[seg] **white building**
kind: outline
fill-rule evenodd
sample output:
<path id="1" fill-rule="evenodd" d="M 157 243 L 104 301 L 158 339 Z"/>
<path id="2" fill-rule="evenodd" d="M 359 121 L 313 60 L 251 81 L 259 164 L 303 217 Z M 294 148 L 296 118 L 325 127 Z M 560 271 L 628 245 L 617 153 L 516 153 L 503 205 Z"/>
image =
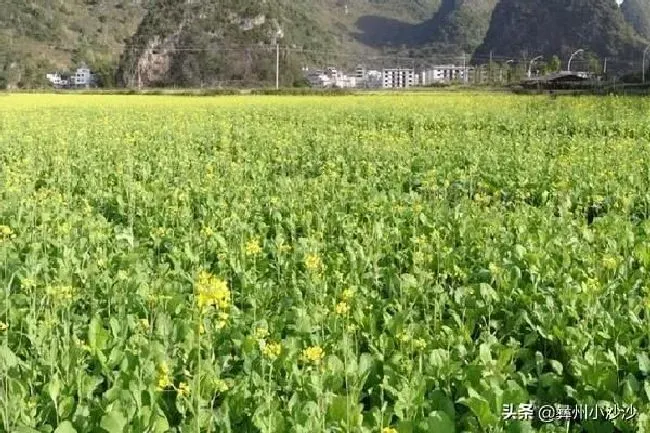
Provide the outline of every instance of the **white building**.
<path id="1" fill-rule="evenodd" d="M 307 79 L 312 87 L 327 87 L 331 85 L 331 80 L 330 76 L 319 71 L 315 72 L 307 75 Z"/>
<path id="2" fill-rule="evenodd" d="M 94 80 L 93 74 L 91 74 L 90 69 L 85 66 L 82 66 L 76 70 L 75 74 L 71 78 L 71 82 L 76 86 L 81 87 L 85 87 L 90 86 Z"/>
<path id="3" fill-rule="evenodd" d="M 62 76 L 58 73 L 53 73 L 51 74 L 46 74 L 46 77 L 49 82 L 55 86 L 60 86 L 62 81 Z"/>
<path id="4" fill-rule="evenodd" d="M 357 80 L 356 76 L 349 76 L 342 73 L 337 73 L 334 79 L 333 85 L 339 88 L 353 88 L 357 86 Z"/>
<path id="5" fill-rule="evenodd" d="M 384 69 L 382 74 L 383 80 L 383 88 L 405 88 L 412 87 L 415 83 L 415 74 L 413 69 Z"/>
<path id="6" fill-rule="evenodd" d="M 96 78 L 95 74 L 91 73 L 90 69 L 84 65 L 76 70 L 76 72 L 70 74 L 69 78 L 58 73 L 52 73 L 46 74 L 46 79 L 56 87 L 66 87 L 70 86 L 75 87 L 88 87 L 96 83 Z"/>
<path id="7" fill-rule="evenodd" d="M 422 72 L 420 78 L 420 83 L 423 85 L 428 85 L 436 83 L 448 83 L 456 81 L 465 81 L 465 77 L 467 74 L 467 80 L 470 81 L 474 72 L 474 67 L 466 67 L 450 64 L 447 65 L 436 65 L 429 69 Z"/>

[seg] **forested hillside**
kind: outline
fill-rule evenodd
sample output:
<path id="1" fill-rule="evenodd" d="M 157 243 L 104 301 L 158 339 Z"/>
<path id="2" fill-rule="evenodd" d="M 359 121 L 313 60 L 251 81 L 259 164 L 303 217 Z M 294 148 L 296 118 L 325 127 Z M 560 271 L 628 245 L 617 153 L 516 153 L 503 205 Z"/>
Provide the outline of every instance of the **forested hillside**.
<path id="1" fill-rule="evenodd" d="M 46 71 L 71 69 L 83 62 L 99 73 L 104 84 L 197 86 L 231 82 L 255 84 L 275 80 L 275 42 L 281 44 L 282 84 L 289 85 L 300 79 L 300 67 L 309 64 L 330 64 L 347 65 L 373 57 L 409 56 L 432 61 L 475 53 L 475 61 L 483 61 L 490 51 L 501 57 L 539 54 L 564 56 L 573 49 L 584 48 L 595 56 L 636 57 L 650 31 L 650 2 L 646 0 L 626 0 L 619 9 L 615 0 L 444 0 L 278 0 L 194 0 L 190 1 L 166 0 L 6 0 L 0 19 L 0 87 L 7 85 L 25 87 L 42 85 Z"/>
<path id="2" fill-rule="evenodd" d="M 491 51 L 502 55 L 515 56 L 560 55 L 566 56 L 576 49 L 582 48 L 600 57 L 631 58 L 638 55 L 639 49 L 643 49 L 643 41 L 628 22 L 614 0 L 529 0 L 524 2 L 519 0 L 501 0 L 493 12 L 490 28 L 483 43 L 474 54 L 484 56 Z"/>

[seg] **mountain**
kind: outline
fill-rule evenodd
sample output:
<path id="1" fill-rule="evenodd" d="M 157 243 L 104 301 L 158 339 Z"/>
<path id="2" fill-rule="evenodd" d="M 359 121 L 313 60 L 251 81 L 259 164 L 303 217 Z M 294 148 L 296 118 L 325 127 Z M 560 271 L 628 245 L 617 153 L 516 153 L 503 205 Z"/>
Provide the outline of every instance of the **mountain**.
<path id="1" fill-rule="evenodd" d="M 454 51 L 462 50 L 464 52 L 471 54 L 483 41 L 489 28 L 492 13 L 499 0 L 446 0 L 443 4 L 437 14 L 438 22 L 432 23 L 431 28 L 431 40 L 434 45 Z"/>
<path id="2" fill-rule="evenodd" d="M 619 59 L 629 59 L 638 57 L 639 47 L 642 51 L 643 41 L 628 22 L 614 0 L 501 0 L 493 11 L 492 20 L 484 41 L 475 53 L 475 58 L 485 58 L 491 51 L 501 56 L 517 57 L 522 56 L 530 58 L 539 55 L 547 57 L 558 55 L 565 57 L 580 47 L 598 57 L 615 57 Z"/>
<path id="3" fill-rule="evenodd" d="M 84 61 L 105 72 L 107 77 L 111 75 L 110 70 L 115 68 L 121 54 L 125 38 L 131 36 L 136 30 L 146 10 L 146 5 L 137 0 L 68 0 L 62 1 L 40 0 L 4 0 L 0 14 L 0 86 L 3 80 L 16 84 L 28 86 L 37 84 L 44 79 L 43 72 L 49 70 L 64 70 Z"/>
<path id="4" fill-rule="evenodd" d="M 276 60 L 275 43 L 280 42 L 280 62 L 282 85 L 298 83 L 303 65 L 339 65 L 348 68 L 362 62 L 374 67 L 399 64 L 400 58 L 415 59 L 421 63 L 454 62 L 463 54 L 474 54 L 474 62 L 484 62 L 491 51 L 497 57 L 545 54 L 565 57 L 575 48 L 583 48 L 598 56 L 636 58 L 643 41 L 640 35 L 650 36 L 650 0 L 625 0 L 620 9 L 613 0 L 228 0 L 5 0 L 0 17 L 0 83 L 29 87 L 42 84 L 45 72 L 70 69 L 84 62 L 100 73 L 104 84 L 143 85 L 209 86 L 226 83 L 254 84 L 274 82 Z"/>
<path id="5" fill-rule="evenodd" d="M 126 85 L 168 85 L 172 83 L 184 86 L 211 85 L 226 82 L 252 83 L 270 80 L 274 74 L 274 44 L 279 41 L 282 45 L 281 66 L 283 84 L 291 84 L 301 77 L 299 66 L 306 64 L 336 64 L 351 67 L 357 62 L 368 63 L 373 56 L 422 56 L 423 47 L 450 55 L 460 55 L 464 52 L 470 53 L 481 43 L 489 25 L 491 13 L 498 0 L 323 0 L 316 2 L 310 0 L 238 1 L 220 0 L 217 7 L 203 2 L 181 3 L 164 0 L 156 0 L 152 4 L 123 56 L 119 73 L 120 81 Z"/>
<path id="6" fill-rule="evenodd" d="M 637 32 L 641 35 L 647 38 L 650 38 L 650 0 L 626 0 L 621 4 L 621 9 L 627 21 L 630 22 Z"/>

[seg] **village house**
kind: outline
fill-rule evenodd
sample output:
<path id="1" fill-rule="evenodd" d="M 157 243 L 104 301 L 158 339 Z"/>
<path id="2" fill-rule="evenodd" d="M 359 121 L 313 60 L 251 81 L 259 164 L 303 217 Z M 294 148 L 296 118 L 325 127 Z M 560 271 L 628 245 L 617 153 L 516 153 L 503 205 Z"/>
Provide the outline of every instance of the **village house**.
<path id="1" fill-rule="evenodd" d="M 68 76 L 60 73 L 59 72 L 46 74 L 46 78 L 53 86 L 57 88 L 80 87 L 89 87 L 96 84 L 96 75 L 92 73 L 86 65 L 82 65 L 73 73 Z"/>
<path id="2" fill-rule="evenodd" d="M 415 73 L 413 69 L 405 69 L 397 68 L 395 69 L 384 69 L 382 73 L 383 83 L 383 88 L 406 88 L 414 86 L 416 84 Z"/>

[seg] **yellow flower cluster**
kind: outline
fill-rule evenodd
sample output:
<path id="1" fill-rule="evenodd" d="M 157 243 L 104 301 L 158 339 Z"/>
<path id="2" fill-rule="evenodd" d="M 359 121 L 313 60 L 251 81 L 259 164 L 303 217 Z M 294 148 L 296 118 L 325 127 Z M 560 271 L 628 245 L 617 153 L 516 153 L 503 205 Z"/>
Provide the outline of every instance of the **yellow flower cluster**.
<path id="1" fill-rule="evenodd" d="M 21 282 L 21 287 L 27 291 L 29 291 L 36 287 L 36 284 L 34 280 L 30 278 L 24 278 Z"/>
<path id="2" fill-rule="evenodd" d="M 3 332 L 7 330 L 8 329 L 8 325 L 5 323 L 1 321 L 0 322 L 0 332 Z"/>
<path id="3" fill-rule="evenodd" d="M 324 350 L 319 346 L 313 346 L 303 349 L 302 356 L 303 361 L 318 364 L 321 362 L 324 357 Z"/>
<path id="4" fill-rule="evenodd" d="M 245 252 L 246 256 L 253 256 L 258 254 L 262 252 L 262 247 L 261 249 L 259 238 L 254 238 L 246 243 L 245 248 Z"/>
<path id="5" fill-rule="evenodd" d="M 398 433 L 398 432 L 395 428 L 389 427 L 385 427 L 382 429 L 382 433 Z"/>
<path id="6" fill-rule="evenodd" d="M 91 351 L 90 346 L 87 345 L 85 341 L 80 339 L 76 336 L 73 336 L 72 339 L 75 346 L 85 351 Z"/>
<path id="7" fill-rule="evenodd" d="M 57 286 L 50 286 L 46 288 L 46 294 L 55 299 L 64 301 L 71 300 L 74 295 L 74 288 L 70 286 L 66 285 L 61 285 Z"/>
<path id="8" fill-rule="evenodd" d="M 308 271 L 313 272 L 318 272 L 322 267 L 322 261 L 320 257 L 316 254 L 308 254 L 305 260 L 305 265 Z"/>
<path id="9" fill-rule="evenodd" d="M 163 390 L 173 385 L 170 377 L 169 370 L 167 363 L 163 361 L 158 368 L 159 372 L 157 383 L 157 387 L 159 390 Z"/>
<path id="10" fill-rule="evenodd" d="M 201 229 L 201 235 L 206 238 L 212 237 L 214 234 L 214 230 L 210 227 L 206 226 Z"/>
<path id="11" fill-rule="evenodd" d="M 0 242 L 7 240 L 12 240 L 16 238 L 16 234 L 13 232 L 11 228 L 5 225 L 0 225 Z"/>
<path id="12" fill-rule="evenodd" d="M 171 231 L 171 230 L 166 229 L 163 227 L 160 227 L 152 229 L 150 233 L 152 237 L 157 238 L 161 238 L 163 237 Z"/>
<path id="13" fill-rule="evenodd" d="M 227 383 L 227 382 L 222 379 L 216 379 L 214 383 L 216 391 L 222 393 L 228 391 L 229 387 Z"/>
<path id="14" fill-rule="evenodd" d="M 229 319 L 229 314 L 225 312 L 222 311 L 218 313 L 217 329 L 221 329 L 225 327 L 227 323 L 228 317 Z"/>
<path id="15" fill-rule="evenodd" d="M 337 314 L 342 315 L 346 314 L 350 311 L 350 307 L 348 303 L 344 301 L 343 301 L 341 302 L 340 302 L 336 305 L 335 310 Z"/>
<path id="16" fill-rule="evenodd" d="M 283 244 L 279 246 L 279 251 L 282 253 L 286 253 L 290 252 L 292 248 L 291 246 L 286 244 Z"/>
<path id="17" fill-rule="evenodd" d="M 344 290 L 341 297 L 342 297 L 343 301 L 349 302 L 350 301 L 354 298 L 355 293 L 355 289 L 353 288 L 348 288 Z"/>
<path id="18" fill-rule="evenodd" d="M 263 326 L 260 326 L 255 329 L 254 334 L 255 339 L 259 339 L 257 340 L 263 339 L 269 335 L 269 332 L 267 328 Z"/>
<path id="19" fill-rule="evenodd" d="M 214 306 L 222 310 L 228 309 L 230 302 L 230 291 L 225 281 L 218 279 L 213 275 L 205 271 L 201 271 L 196 282 L 197 302 L 199 308 L 202 309 L 208 306 Z"/>
<path id="20" fill-rule="evenodd" d="M 262 351 L 264 356 L 270 360 L 272 361 L 277 359 L 280 356 L 282 348 L 281 344 L 276 342 L 267 342 Z"/>
<path id="21" fill-rule="evenodd" d="M 417 338 L 413 339 L 413 347 L 416 349 L 424 349 L 426 346 L 426 341 L 422 338 Z"/>
<path id="22" fill-rule="evenodd" d="M 617 268 L 618 264 L 616 258 L 610 255 L 606 255 L 602 260 L 602 264 L 605 269 L 610 270 L 614 270 Z"/>
<path id="23" fill-rule="evenodd" d="M 178 392 L 181 396 L 185 397 L 189 396 L 190 390 L 189 386 L 187 383 L 183 382 L 181 382 L 178 387 Z"/>

